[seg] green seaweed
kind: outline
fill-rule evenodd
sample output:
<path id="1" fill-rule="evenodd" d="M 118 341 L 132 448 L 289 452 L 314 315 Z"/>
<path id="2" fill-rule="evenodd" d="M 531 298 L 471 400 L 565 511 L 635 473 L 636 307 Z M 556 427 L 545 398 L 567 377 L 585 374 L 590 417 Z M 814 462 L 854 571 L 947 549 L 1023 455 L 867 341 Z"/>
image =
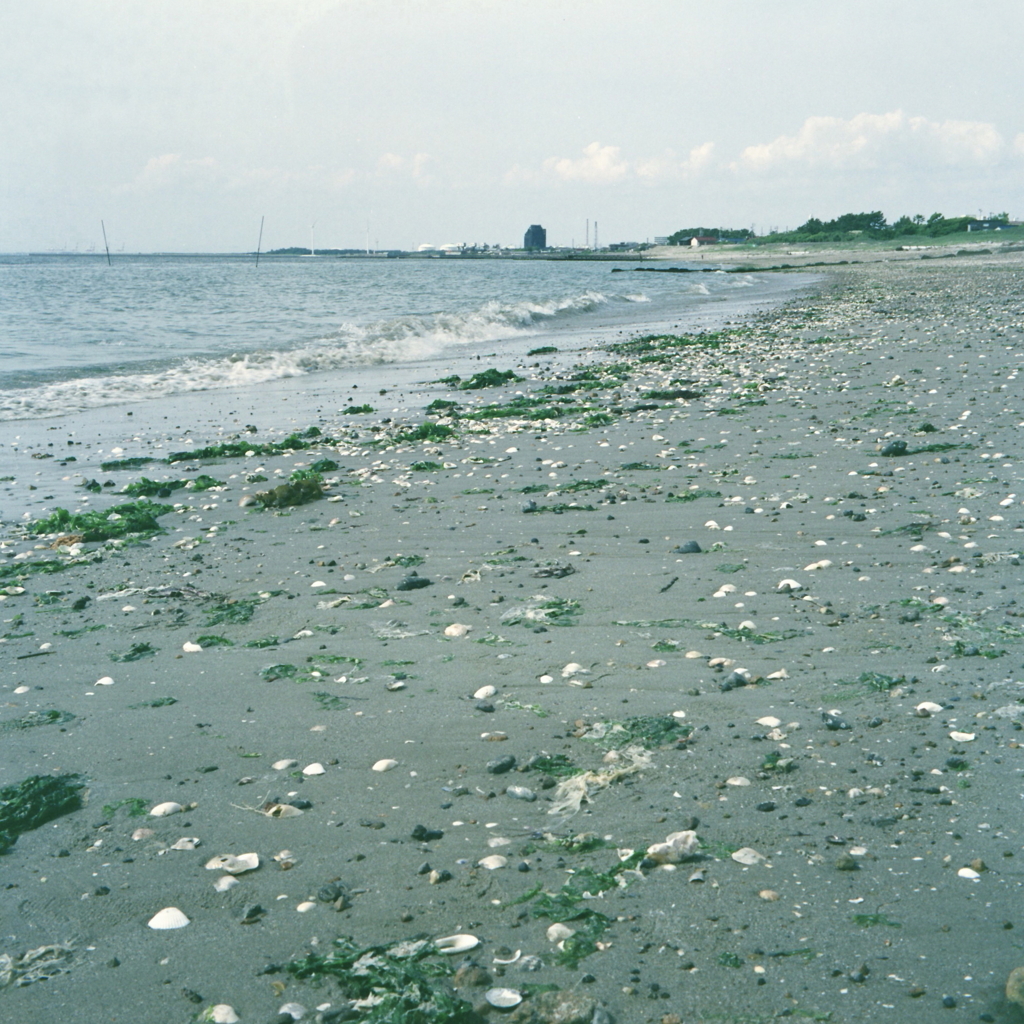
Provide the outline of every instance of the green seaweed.
<path id="1" fill-rule="evenodd" d="M 48 725 L 61 725 L 74 720 L 76 716 L 69 712 L 56 709 L 51 709 L 44 711 L 30 711 L 20 717 L 0 722 L 0 732 L 23 730 Z"/>
<path id="2" fill-rule="evenodd" d="M 102 462 L 100 467 L 102 471 L 107 472 L 138 469 L 154 461 L 153 457 L 135 457 L 133 458 L 119 459 Z"/>
<path id="3" fill-rule="evenodd" d="M 117 801 L 112 804 L 104 805 L 103 810 L 104 815 L 108 817 L 112 817 L 116 814 L 117 810 L 123 807 L 127 808 L 127 813 L 129 817 L 137 817 L 146 813 L 146 809 L 148 805 L 148 801 L 137 797 L 129 797 Z"/>
<path id="4" fill-rule="evenodd" d="M 7 853 L 14 845 L 19 835 L 37 828 L 55 819 L 80 809 L 83 805 L 82 791 L 85 785 L 78 774 L 64 774 L 56 776 L 32 776 L 17 784 L 0 788 L 0 854 Z"/>
<path id="5" fill-rule="evenodd" d="M 476 390 L 491 387 L 501 386 L 508 383 L 521 381 L 522 379 L 513 370 L 501 371 L 494 368 L 489 368 L 474 374 L 467 380 L 458 382 L 458 390 Z"/>
<path id="6" fill-rule="evenodd" d="M 28 528 L 31 534 L 68 533 L 81 534 L 84 541 L 93 542 L 122 537 L 132 534 L 149 535 L 163 531 L 156 519 L 174 510 L 173 506 L 154 503 L 147 500 L 140 500 L 135 502 L 118 505 L 103 511 L 97 510 L 73 514 L 62 508 L 58 508 L 48 517 L 31 523 Z"/>
<path id="7" fill-rule="evenodd" d="M 225 483 L 205 474 L 200 474 L 194 478 L 173 480 L 160 482 L 143 477 L 139 481 L 126 484 L 119 493 L 136 496 L 153 497 L 169 497 L 173 490 L 184 489 L 201 492 L 214 487 L 224 486 Z"/>
<path id="8" fill-rule="evenodd" d="M 458 408 L 458 403 L 448 400 L 440 399 L 436 399 L 427 406 L 425 412 L 442 415 L 453 414 Z"/>
<path id="9" fill-rule="evenodd" d="M 425 562 L 425 557 L 417 554 L 395 556 L 393 560 L 396 565 L 408 568 L 415 567 L 421 565 Z"/>
<path id="10" fill-rule="evenodd" d="M 476 1018 L 470 1003 L 453 994 L 443 980 L 454 974 L 455 966 L 448 961 L 429 960 L 438 950 L 429 940 L 411 941 L 397 944 L 360 947 L 351 938 L 337 937 L 326 952 L 310 952 L 285 964 L 283 969 L 296 980 L 314 982 L 331 977 L 339 988 L 341 997 L 347 1000 L 366 1000 L 372 1004 L 359 1013 L 362 1024 L 468 1024 Z"/>
<path id="11" fill-rule="evenodd" d="M 669 493 L 666 498 L 666 502 L 689 502 L 697 500 L 701 498 L 722 498 L 721 492 L 704 489 L 700 489 L 677 494 Z"/>
<path id="12" fill-rule="evenodd" d="M 472 421 L 499 418 L 521 418 L 533 420 L 558 419 L 568 410 L 550 405 L 546 405 L 542 399 L 518 396 L 503 404 L 494 403 L 463 413 L 462 418 Z"/>
<path id="13" fill-rule="evenodd" d="M 223 636 L 215 634 L 204 634 L 197 637 L 196 641 L 201 647 L 206 648 L 222 646 L 233 646 L 233 641 Z"/>
<path id="14" fill-rule="evenodd" d="M 397 434 L 393 440 L 400 443 L 437 442 L 446 440 L 452 437 L 455 433 L 454 429 L 446 425 L 430 422 L 426 422 L 410 430 Z"/>
<path id="15" fill-rule="evenodd" d="M 205 609 L 208 618 L 204 624 L 208 627 L 223 624 L 242 624 L 247 622 L 252 618 L 256 608 L 262 601 L 258 599 L 246 598 L 221 600 Z"/>
<path id="16" fill-rule="evenodd" d="M 346 710 L 349 706 L 342 697 L 325 691 L 317 691 L 312 693 L 312 696 L 322 709 L 326 711 Z"/>
<path id="17" fill-rule="evenodd" d="M 619 723 L 607 732 L 601 742 L 610 749 L 618 749 L 631 744 L 639 744 L 648 750 L 652 750 L 674 745 L 691 734 L 693 727 L 669 715 L 636 716 Z"/>
<path id="18" fill-rule="evenodd" d="M 312 471 L 318 473 L 333 472 L 339 468 L 339 464 L 333 460 L 328 458 L 324 458 L 313 462 L 310 467 Z"/>
<path id="19" fill-rule="evenodd" d="M 353 405 L 349 406 L 343 410 L 343 415 L 353 415 L 372 414 L 376 410 L 368 404 L 364 404 L 357 406 Z"/>
<path id="20" fill-rule="evenodd" d="M 541 625 L 570 626 L 575 625 L 575 619 L 582 614 L 582 607 L 579 601 L 570 598 L 552 597 L 535 597 L 528 606 L 511 609 L 500 618 L 502 622 L 508 624 L 520 624 L 530 627 Z"/>
<path id="21" fill-rule="evenodd" d="M 262 680 L 270 682 L 285 678 L 293 678 L 298 674 L 299 670 L 297 666 L 285 663 L 281 663 L 268 666 L 260 670 L 259 675 Z"/>
<path id="22" fill-rule="evenodd" d="M 891 927 L 901 927 L 900 922 L 891 921 L 884 915 L 880 913 L 873 914 L 856 914 L 852 915 L 852 921 L 856 924 L 862 927 L 884 926 Z"/>
<path id="23" fill-rule="evenodd" d="M 131 709 L 157 708 L 161 707 L 170 706 L 177 703 L 177 698 L 166 696 L 129 705 L 127 706 Z"/>
<path id="24" fill-rule="evenodd" d="M 614 422 L 614 417 L 610 414 L 606 412 L 589 413 L 584 416 L 583 421 L 584 425 L 591 428 L 597 428 L 609 425 Z"/>
<path id="25" fill-rule="evenodd" d="M 270 636 L 249 641 L 244 644 L 245 647 L 250 648 L 263 649 L 276 646 L 281 642 L 277 636 Z"/>
<path id="26" fill-rule="evenodd" d="M 539 505 L 523 510 L 530 514 L 537 514 L 549 512 L 556 514 L 564 514 L 565 512 L 580 511 L 592 512 L 596 510 L 595 506 L 589 505 L 581 505 L 577 503 L 556 503 L 549 505 Z"/>
<path id="27" fill-rule="evenodd" d="M 548 345 L 532 349 L 527 351 L 527 357 L 531 357 L 541 355 L 545 355 L 557 353 L 559 351 L 557 347 Z"/>
<path id="28" fill-rule="evenodd" d="M 251 452 L 255 456 L 269 456 L 297 450 L 303 450 L 320 445 L 329 445 L 335 443 L 334 439 L 321 436 L 320 430 L 315 427 L 309 427 L 303 432 L 290 435 L 279 442 L 270 442 L 259 444 L 242 441 L 227 442 L 190 451 L 180 451 L 169 454 L 166 461 L 170 464 L 183 461 L 216 459 L 230 457 L 243 457 Z"/>
<path id="29" fill-rule="evenodd" d="M 159 650 L 147 642 L 139 642 L 131 645 L 127 650 L 109 653 L 110 660 L 117 663 L 128 662 L 133 662 L 145 658 L 154 656 Z"/>
<path id="30" fill-rule="evenodd" d="M 432 461 L 418 461 L 411 464 L 410 469 L 416 472 L 437 472 L 444 468 L 442 464 Z"/>
<path id="31" fill-rule="evenodd" d="M 255 492 L 255 499 L 265 508 L 284 508 L 293 507 L 315 501 L 323 497 L 322 480 L 319 474 L 304 470 L 299 470 L 292 474 L 293 479 L 267 491 Z M 296 479 L 297 474 L 310 474 L 301 476 Z"/>
<path id="32" fill-rule="evenodd" d="M 716 566 L 716 571 L 728 574 L 732 574 L 743 570 L 747 567 L 741 563 L 723 563 Z"/>
<path id="33" fill-rule="evenodd" d="M 563 778 L 581 774 L 585 769 L 576 766 L 566 754 L 543 754 L 531 759 L 529 763 L 529 768 L 559 778 Z"/>
<path id="34" fill-rule="evenodd" d="M 745 962 L 744 959 L 734 952 L 724 952 L 719 955 L 718 960 L 719 965 L 737 969 L 743 967 Z"/>
<path id="35" fill-rule="evenodd" d="M 893 688 L 906 682 L 905 677 L 901 675 L 898 679 L 882 673 L 871 671 L 865 671 L 855 680 L 838 680 L 839 685 L 860 685 L 871 691 L 882 693 L 886 693 Z"/>

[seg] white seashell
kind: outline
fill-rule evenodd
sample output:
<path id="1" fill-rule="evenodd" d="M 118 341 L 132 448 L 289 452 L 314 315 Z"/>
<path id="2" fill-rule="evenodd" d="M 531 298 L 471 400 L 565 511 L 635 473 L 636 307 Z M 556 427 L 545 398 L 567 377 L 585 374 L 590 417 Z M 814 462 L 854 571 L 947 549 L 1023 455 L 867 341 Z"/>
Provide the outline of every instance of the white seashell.
<path id="1" fill-rule="evenodd" d="M 132 832 L 131 839 L 134 841 L 139 841 L 143 839 L 148 838 L 155 834 L 152 829 L 144 828 L 138 828 Z"/>
<path id="2" fill-rule="evenodd" d="M 220 870 L 232 875 L 238 875 L 258 868 L 260 862 L 258 853 L 246 853 L 239 855 L 220 855 L 209 860 L 204 867 L 208 870 Z"/>
<path id="3" fill-rule="evenodd" d="M 495 854 L 482 858 L 477 864 L 489 870 L 495 870 L 506 866 L 508 862 L 507 858 L 499 854 Z"/>
<path id="4" fill-rule="evenodd" d="M 494 849 L 503 847 L 511 844 L 512 840 L 505 837 L 494 836 L 488 839 L 487 843 L 488 847 Z"/>
<path id="5" fill-rule="evenodd" d="M 475 948 L 480 944 L 480 940 L 475 936 L 470 934 L 457 934 L 436 939 L 433 946 L 440 952 L 446 954 L 453 954 L 468 951 Z"/>
<path id="6" fill-rule="evenodd" d="M 240 1019 L 233 1007 L 228 1004 L 218 1004 L 209 1007 L 202 1013 L 198 1019 L 201 1022 L 209 1022 L 209 1024 L 238 1024 Z"/>
<path id="7" fill-rule="evenodd" d="M 278 819 L 296 817 L 304 813 L 301 809 L 288 804 L 279 804 L 272 804 L 264 808 L 262 812 L 267 817 Z"/>
<path id="8" fill-rule="evenodd" d="M 150 816 L 155 816 L 157 817 L 166 816 L 181 812 L 183 808 L 181 804 L 171 801 L 166 801 L 155 806 L 149 811 Z"/>
<path id="9" fill-rule="evenodd" d="M 272 769 L 279 771 L 288 769 L 298 765 L 298 761 L 295 759 L 282 759 L 275 762 L 271 765 Z"/>
<path id="10" fill-rule="evenodd" d="M 395 759 L 381 759 L 374 763 L 370 769 L 376 772 L 386 772 L 396 767 L 398 763 Z"/>
<path id="11" fill-rule="evenodd" d="M 307 1010 L 303 1005 L 296 1002 L 289 1002 L 282 1005 L 278 1011 L 278 1015 L 285 1014 L 291 1016 L 293 1020 L 299 1020 L 306 1014 Z"/>
<path id="12" fill-rule="evenodd" d="M 803 589 L 802 584 L 795 580 L 786 578 L 777 585 L 777 590 L 786 592 L 791 591 L 797 591 Z"/>
<path id="13" fill-rule="evenodd" d="M 662 659 L 655 659 L 646 663 L 646 667 L 653 669 L 663 667 L 668 663 Z"/>
<path id="14" fill-rule="evenodd" d="M 114 680 L 108 676 L 104 676 L 97 680 L 94 685 L 99 686 L 107 686 L 114 685 Z"/>
<path id="15" fill-rule="evenodd" d="M 190 922 L 186 915 L 176 907 L 168 907 L 161 910 L 149 920 L 148 925 L 153 930 L 169 930 L 181 928 L 187 926 Z"/>
<path id="16" fill-rule="evenodd" d="M 751 782 L 748 778 L 741 776 L 735 776 L 727 779 L 726 784 L 731 786 L 742 787 L 750 786 Z"/>
<path id="17" fill-rule="evenodd" d="M 676 710 L 671 713 L 671 717 L 672 717 L 678 720 L 682 720 L 686 718 L 686 712 L 682 710 Z"/>
<path id="18" fill-rule="evenodd" d="M 685 658 L 690 659 L 698 659 L 703 657 L 703 653 L 696 650 L 691 650 L 686 652 Z"/>
<path id="19" fill-rule="evenodd" d="M 295 866 L 296 858 L 292 851 L 285 849 L 272 856 L 273 860 L 279 864 L 283 870 L 288 870 Z"/>
<path id="20" fill-rule="evenodd" d="M 784 680 L 789 678 L 788 672 L 784 669 L 781 669 L 769 674 L 766 678 L 769 680 Z"/>
<path id="21" fill-rule="evenodd" d="M 964 743 L 972 741 L 975 739 L 975 733 L 971 733 L 956 731 L 952 731 L 949 735 L 954 741 Z"/>
<path id="22" fill-rule="evenodd" d="M 658 863 L 663 864 L 674 864 L 692 855 L 699 845 L 696 832 L 689 830 L 672 833 L 666 837 L 664 842 L 651 845 L 647 851 L 647 856 Z"/>
<path id="23" fill-rule="evenodd" d="M 769 728 L 775 728 L 781 725 L 781 720 L 778 719 L 772 716 L 765 716 L 757 720 L 757 724 Z"/>
<path id="24" fill-rule="evenodd" d="M 780 897 L 778 892 L 770 889 L 760 890 L 758 894 L 761 899 L 770 902 L 778 901 Z"/>
<path id="25" fill-rule="evenodd" d="M 773 728 L 766 734 L 766 738 L 774 742 L 779 742 L 787 738 L 787 733 L 778 728 Z"/>
<path id="26" fill-rule="evenodd" d="M 30 687 L 23 685 L 22 686 L 16 687 L 13 691 L 14 694 L 18 695 L 29 692 Z"/>
<path id="27" fill-rule="evenodd" d="M 302 774 L 306 776 L 313 776 L 325 774 L 326 770 L 322 764 L 318 762 L 314 762 L 302 769 Z"/>
<path id="28" fill-rule="evenodd" d="M 473 695 L 474 699 L 486 699 L 493 696 L 497 693 L 497 689 L 492 685 L 488 684 L 475 691 Z"/>
<path id="29" fill-rule="evenodd" d="M 515 990 L 506 988 L 491 988 L 485 994 L 485 1000 L 492 1006 L 503 1009 L 509 1009 L 519 1005 L 522 1001 L 522 995 Z"/>
<path id="30" fill-rule="evenodd" d="M 325 587 L 328 585 L 323 581 L 315 581 L 309 585 L 312 588 L 320 588 Z"/>
<path id="31" fill-rule="evenodd" d="M 546 936 L 550 942 L 558 942 L 570 937 L 575 934 L 575 930 L 564 923 L 554 923 L 547 928 L 546 932 Z"/>
<path id="32" fill-rule="evenodd" d="M 472 627 L 470 625 L 459 623 L 453 623 L 446 627 L 444 631 L 444 636 L 452 638 L 458 638 L 466 636 Z"/>
<path id="33" fill-rule="evenodd" d="M 553 682 L 553 676 L 546 674 L 539 677 L 539 681 L 543 684 L 547 684 Z"/>
<path id="34" fill-rule="evenodd" d="M 316 905 L 315 901 L 306 900 L 297 905 L 296 910 L 300 913 L 306 913 L 314 909 Z"/>
<path id="35" fill-rule="evenodd" d="M 187 642 L 182 645 L 182 650 L 186 653 L 194 653 L 201 652 L 203 648 L 198 644 L 191 642 Z"/>
<path id="36" fill-rule="evenodd" d="M 493 958 L 492 963 L 499 964 L 505 965 L 517 962 L 520 958 L 522 954 L 521 950 L 517 950 L 510 959 L 503 959 L 496 957 Z"/>
<path id="37" fill-rule="evenodd" d="M 828 559 L 824 559 L 817 562 L 812 563 L 804 567 L 804 571 L 813 571 L 827 568 L 832 566 L 833 563 Z"/>
<path id="38" fill-rule="evenodd" d="M 716 530 L 720 529 L 719 524 L 713 520 L 709 520 L 705 522 L 704 526 L 710 530 Z"/>
<path id="39" fill-rule="evenodd" d="M 977 880 L 981 878 L 980 873 L 968 867 L 960 868 L 957 873 L 959 877 L 972 880 Z"/>
<path id="40" fill-rule="evenodd" d="M 215 891 L 220 892 L 226 892 L 238 885 L 239 883 L 238 879 L 231 875 L 224 875 L 217 879 L 214 885 Z"/>
<path id="41" fill-rule="evenodd" d="M 731 854 L 731 859 L 740 864 L 747 866 L 753 866 L 765 860 L 765 856 L 750 848 L 742 848 Z"/>
<path id="42" fill-rule="evenodd" d="M 737 592 L 737 587 L 732 584 L 724 584 L 719 587 L 718 593 L 723 594 L 731 594 Z"/>
<path id="43" fill-rule="evenodd" d="M 740 622 L 737 628 L 741 630 L 751 631 L 752 632 L 756 630 L 756 623 L 752 620 L 745 620 Z"/>
<path id="44" fill-rule="evenodd" d="M 201 841 L 198 837 L 183 837 L 178 839 L 175 843 L 171 845 L 170 849 L 177 851 L 190 851 L 194 850 L 199 846 Z"/>
<path id="45" fill-rule="evenodd" d="M 575 662 L 571 662 L 564 666 L 561 672 L 562 678 L 568 678 L 574 675 L 581 674 L 587 674 L 590 672 L 585 667 Z"/>

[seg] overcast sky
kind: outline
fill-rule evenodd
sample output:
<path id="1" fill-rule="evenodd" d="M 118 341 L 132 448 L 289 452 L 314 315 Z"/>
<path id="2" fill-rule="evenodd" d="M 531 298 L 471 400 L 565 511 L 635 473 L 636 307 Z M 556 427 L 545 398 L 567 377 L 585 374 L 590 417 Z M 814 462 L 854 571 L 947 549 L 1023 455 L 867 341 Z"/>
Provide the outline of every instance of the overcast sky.
<path id="1" fill-rule="evenodd" d="M 266 216 L 263 248 L 310 244 L 337 247 L 487 242 L 518 245 L 531 222 L 546 226 L 549 244 L 583 243 L 586 219 L 599 222 L 601 243 L 652 238 L 687 226 L 794 227 L 808 217 L 881 209 L 891 220 L 903 214 L 1000 212 L 1024 219 L 1024 92 L 1017 53 L 1024 34 L 1024 4 L 1016 0 L 271 0 L 0 0 L 0 252 L 102 246 L 101 218 L 114 251 L 234 251 L 255 249 L 261 216 Z"/>

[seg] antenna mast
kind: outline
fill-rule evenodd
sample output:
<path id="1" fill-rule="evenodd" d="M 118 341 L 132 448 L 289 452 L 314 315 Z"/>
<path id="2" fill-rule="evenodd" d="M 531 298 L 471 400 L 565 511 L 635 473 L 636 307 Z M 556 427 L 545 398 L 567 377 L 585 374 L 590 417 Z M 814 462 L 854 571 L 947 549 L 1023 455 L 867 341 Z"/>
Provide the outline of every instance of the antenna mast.
<path id="1" fill-rule="evenodd" d="M 105 231 L 105 224 L 101 218 L 101 227 L 103 234 L 104 242 L 108 264 L 109 267 L 111 264 L 109 246 L 107 242 L 107 237 Z"/>

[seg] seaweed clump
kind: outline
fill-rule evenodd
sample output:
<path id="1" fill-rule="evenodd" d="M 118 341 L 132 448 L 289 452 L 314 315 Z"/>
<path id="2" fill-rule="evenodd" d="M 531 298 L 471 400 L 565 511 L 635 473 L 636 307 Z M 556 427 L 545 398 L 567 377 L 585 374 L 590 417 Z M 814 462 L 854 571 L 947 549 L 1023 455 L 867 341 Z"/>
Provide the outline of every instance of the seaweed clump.
<path id="1" fill-rule="evenodd" d="M 7 853 L 14 845 L 19 835 L 37 828 L 57 818 L 75 811 L 83 806 L 82 791 L 84 784 L 76 773 L 57 776 L 32 776 L 14 785 L 0 788 L 0 854 Z"/>
<path id="2" fill-rule="evenodd" d="M 278 508 L 293 507 L 317 500 L 323 496 L 322 478 L 318 473 L 299 471 L 293 474 L 293 479 L 269 490 L 256 492 L 255 498 L 265 508 Z"/>
<path id="3" fill-rule="evenodd" d="M 173 506 L 155 503 L 148 500 L 141 500 L 115 506 L 104 511 L 93 511 L 74 513 L 59 507 L 50 516 L 36 521 L 29 526 L 29 531 L 34 534 L 69 533 L 79 534 L 84 541 L 90 542 L 103 541 L 133 534 L 151 535 L 163 530 L 156 519 L 174 510 Z"/>
<path id="4" fill-rule="evenodd" d="M 454 974 L 454 967 L 446 963 L 427 960 L 438 951 L 429 940 L 408 941 L 389 946 L 358 947 L 349 937 L 337 937 L 328 953 L 312 952 L 284 964 L 284 970 L 297 980 L 334 979 L 344 998 L 351 1001 L 365 1001 L 370 1004 L 360 1015 L 363 1024 L 467 1024 L 475 1018 L 471 1004 L 455 995 L 443 979 Z"/>

